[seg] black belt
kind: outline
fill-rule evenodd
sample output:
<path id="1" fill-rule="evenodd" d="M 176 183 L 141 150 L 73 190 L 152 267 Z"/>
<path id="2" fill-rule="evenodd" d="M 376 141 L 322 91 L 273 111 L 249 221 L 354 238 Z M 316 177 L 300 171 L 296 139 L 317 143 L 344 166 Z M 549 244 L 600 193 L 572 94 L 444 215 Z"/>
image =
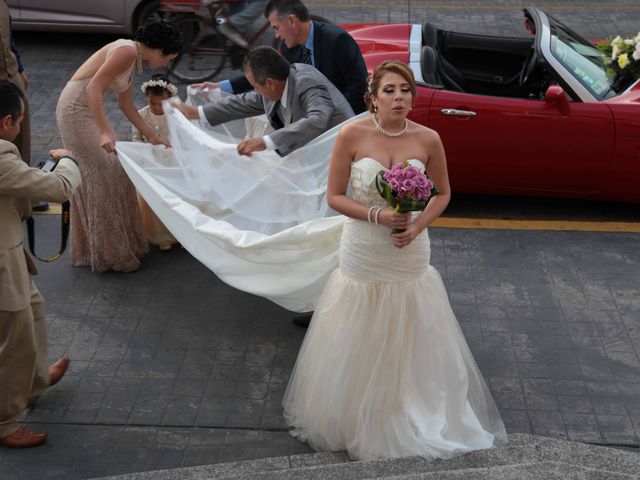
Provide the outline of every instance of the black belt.
<path id="1" fill-rule="evenodd" d="M 70 209 L 70 201 L 66 201 L 61 204 L 62 209 L 61 222 L 62 229 L 61 238 L 61 245 L 59 251 L 53 256 L 47 259 L 39 257 L 35 252 L 35 246 L 34 223 L 33 217 L 26 218 L 27 228 L 29 249 L 32 255 L 40 261 L 49 263 L 54 261 L 61 257 L 66 247 L 70 225 L 70 217 L 69 213 Z"/>

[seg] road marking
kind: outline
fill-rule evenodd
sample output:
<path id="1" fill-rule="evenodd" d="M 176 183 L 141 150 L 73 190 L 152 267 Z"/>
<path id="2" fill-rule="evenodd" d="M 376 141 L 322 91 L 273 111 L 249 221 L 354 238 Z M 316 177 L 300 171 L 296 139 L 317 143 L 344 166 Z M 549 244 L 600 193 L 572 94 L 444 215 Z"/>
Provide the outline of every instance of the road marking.
<path id="1" fill-rule="evenodd" d="M 33 212 L 34 215 L 60 215 L 62 211 L 61 206 L 62 205 L 58 204 L 49 203 L 49 209 L 45 211 L 41 212 Z"/>
<path id="2" fill-rule="evenodd" d="M 426 5 L 417 5 L 412 2 L 411 4 L 396 6 L 396 9 L 402 11 L 408 10 L 415 11 L 433 11 L 437 10 L 452 11 L 471 11 L 476 10 L 495 12 L 495 11 L 508 12 L 520 11 L 525 7 L 529 5 L 529 2 L 516 5 L 491 4 L 472 2 L 458 3 L 454 4 L 447 2 L 430 2 Z M 372 5 L 373 2 L 344 3 L 319 1 L 307 1 L 306 4 L 312 11 L 315 8 L 345 10 L 365 9 L 368 10 L 391 10 L 387 2 L 376 5 Z M 589 5 L 585 5 L 581 3 L 565 4 L 562 5 L 555 2 L 536 3 L 536 8 L 547 11 L 552 12 L 568 11 L 573 12 L 592 12 L 610 13 L 612 9 L 603 8 L 602 4 Z M 640 5 L 636 4 L 630 4 L 626 5 L 616 5 L 613 9 L 616 13 L 627 12 L 640 12 Z"/>
<path id="3" fill-rule="evenodd" d="M 634 233 L 640 233 L 640 222 L 584 221 L 557 220 L 499 219 L 452 217 L 440 217 L 431 224 L 435 227 L 457 229 L 490 229 L 523 230 L 562 231 L 607 232 Z M 49 210 L 45 212 L 33 212 L 38 215 L 61 215 L 61 208 L 60 204 L 50 204 Z"/>
<path id="4" fill-rule="evenodd" d="M 493 219 L 452 217 L 440 217 L 431 224 L 435 227 L 465 229 L 492 229 L 525 230 L 566 231 L 601 232 L 640 233 L 640 222 L 602 221 L 582 221 L 560 220 Z"/>

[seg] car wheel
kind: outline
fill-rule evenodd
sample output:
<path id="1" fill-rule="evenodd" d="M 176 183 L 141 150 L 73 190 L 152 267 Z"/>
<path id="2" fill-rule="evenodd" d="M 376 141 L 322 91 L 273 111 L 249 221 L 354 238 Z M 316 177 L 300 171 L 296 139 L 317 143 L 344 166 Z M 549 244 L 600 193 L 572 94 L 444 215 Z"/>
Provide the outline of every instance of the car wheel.
<path id="1" fill-rule="evenodd" d="M 155 13 L 159 11 L 161 0 L 148 0 L 142 4 L 138 7 L 136 15 L 134 19 L 133 26 L 134 33 L 139 26 L 143 25 L 145 21 Z"/>

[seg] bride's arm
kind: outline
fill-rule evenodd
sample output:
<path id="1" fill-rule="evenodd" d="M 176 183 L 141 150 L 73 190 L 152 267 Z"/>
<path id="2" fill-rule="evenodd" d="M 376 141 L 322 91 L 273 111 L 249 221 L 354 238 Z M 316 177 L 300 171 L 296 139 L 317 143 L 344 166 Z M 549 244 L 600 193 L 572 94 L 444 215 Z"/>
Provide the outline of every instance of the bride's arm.
<path id="1" fill-rule="evenodd" d="M 370 219 L 368 218 L 370 206 L 361 204 L 346 195 L 351 171 L 351 166 L 354 159 L 356 140 L 356 135 L 352 126 L 348 124 L 340 130 L 333 149 L 330 163 L 327 190 L 327 200 L 330 207 L 345 215 L 359 220 L 374 220 L 375 209 L 371 212 Z M 410 214 L 394 214 L 390 206 L 382 210 L 378 216 L 379 222 L 387 227 L 400 229 L 408 227 L 410 219 Z"/>

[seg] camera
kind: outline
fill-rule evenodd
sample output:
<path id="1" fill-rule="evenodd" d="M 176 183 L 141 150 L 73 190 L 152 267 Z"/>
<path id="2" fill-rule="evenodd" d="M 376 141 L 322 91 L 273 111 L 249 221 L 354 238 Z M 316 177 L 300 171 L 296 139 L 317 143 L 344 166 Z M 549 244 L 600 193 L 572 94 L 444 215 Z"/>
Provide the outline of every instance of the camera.
<path id="1" fill-rule="evenodd" d="M 53 158 L 49 158 L 39 163 L 38 167 L 39 169 L 46 172 L 50 172 L 54 170 L 57 165 L 57 161 L 52 159 Z"/>
<path id="2" fill-rule="evenodd" d="M 35 228 L 33 216 L 26 219 L 28 240 L 29 248 L 33 256 L 39 260 L 45 262 L 51 262 L 56 260 L 61 257 L 66 248 L 69 231 L 70 213 L 70 201 L 66 201 L 61 204 L 61 245 L 57 253 L 53 256 L 49 258 L 42 258 L 35 253 Z M 38 168 L 44 172 L 50 173 L 56 168 L 58 161 L 52 158 L 48 158 L 38 164 Z M 61 157 L 64 158 L 69 158 L 75 162 L 71 157 Z"/>

